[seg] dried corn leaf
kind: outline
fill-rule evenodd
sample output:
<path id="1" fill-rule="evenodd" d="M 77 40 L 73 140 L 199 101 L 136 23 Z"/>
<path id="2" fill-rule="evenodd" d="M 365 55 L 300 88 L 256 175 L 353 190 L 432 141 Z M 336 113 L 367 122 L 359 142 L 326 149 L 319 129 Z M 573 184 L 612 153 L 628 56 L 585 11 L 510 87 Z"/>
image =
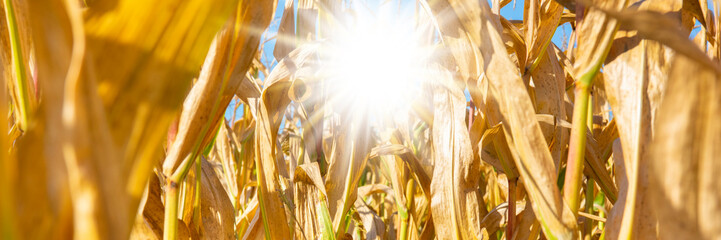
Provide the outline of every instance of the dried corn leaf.
<path id="1" fill-rule="evenodd" d="M 575 13 L 576 9 L 576 1 L 572 0 L 554 0 L 563 6 L 571 12 Z"/>
<path id="2" fill-rule="evenodd" d="M 495 126 L 490 128 L 484 132 L 479 143 L 481 149 L 485 147 L 489 144 L 492 144 L 499 159 L 494 159 L 486 157 L 482 159 L 498 169 L 496 170 L 504 172 L 508 178 L 515 179 L 519 177 L 518 170 L 513 161 L 513 157 L 507 141 L 505 132 L 502 124 L 498 124 Z"/>
<path id="3" fill-rule="evenodd" d="M 603 12 L 595 8 L 592 8 L 585 12 L 581 22 L 577 22 L 578 26 L 576 31 L 577 43 L 574 65 L 574 76 L 577 81 L 583 76 L 589 74 L 595 74 L 603 63 L 610 49 L 613 38 L 618 26 L 618 21 L 609 17 Z M 628 0 L 611 0 L 609 1 L 589 0 L 599 8 L 613 10 L 617 11 L 626 7 Z M 587 76 L 592 78 L 592 75 Z"/>
<path id="4" fill-rule="evenodd" d="M 631 230 L 627 228 L 635 221 L 641 221 L 648 224 L 638 226 L 643 228 L 654 229 L 655 225 L 653 216 L 635 216 L 634 208 L 646 204 L 646 199 L 642 196 L 637 194 L 640 186 L 636 180 L 640 170 L 645 168 L 646 162 L 640 158 L 645 154 L 648 143 L 653 137 L 653 126 L 661 99 L 666 87 L 666 75 L 670 62 L 672 51 L 654 41 L 642 40 L 635 31 L 619 31 L 609 54 L 604 70 L 605 78 L 604 85 L 606 96 L 612 108 L 614 116 L 618 125 L 618 130 L 623 148 L 624 167 L 631 173 L 628 177 L 629 182 L 628 189 L 621 189 L 628 198 L 623 202 L 618 203 L 613 207 L 626 209 L 623 215 L 623 223 L 610 221 L 606 230 L 606 236 L 611 239 L 621 238 L 626 239 Z M 664 12 L 677 17 L 676 22 L 680 21 L 681 0 L 657 0 L 644 2 L 640 7 L 641 11 L 651 9 Z M 672 25 L 664 28 L 674 28 Z M 656 236 L 646 236 L 652 239 Z"/>
<path id="5" fill-rule="evenodd" d="M 84 27 L 87 41 L 84 62 L 80 76 L 69 75 L 65 89 L 63 113 L 64 135 L 63 152 L 67 164 L 73 201 L 93 204 L 76 204 L 74 210 L 75 234 L 90 239 L 127 239 L 142 189 L 155 159 L 160 152 L 166 126 L 170 123 L 189 84 L 200 65 L 214 34 L 228 15 L 231 1 L 142 1 L 126 0 L 114 2 L 97 2 L 96 8 L 89 8 L 85 13 Z M 154 8 L 138 8 L 139 5 L 152 5 Z M 77 70 L 81 65 L 74 65 L 69 68 Z"/>
<path id="6" fill-rule="evenodd" d="M 530 201 L 527 201 L 522 211 L 517 211 L 518 214 L 516 218 L 519 218 L 513 232 L 513 235 L 511 239 L 537 239 L 540 234 L 540 229 L 533 230 L 534 224 L 538 228 L 540 228 L 539 223 L 535 216 L 532 209 L 532 205 Z M 516 205 L 520 205 L 517 202 Z"/>
<path id="7" fill-rule="evenodd" d="M 358 188 L 358 195 L 360 198 L 364 198 L 368 197 L 373 194 L 385 194 L 392 197 L 395 199 L 393 195 L 394 195 L 394 190 L 386 185 L 378 184 L 372 184 L 370 185 L 365 185 Z"/>
<path id="8" fill-rule="evenodd" d="M 191 226 L 197 224 L 201 224 L 200 239 L 234 239 L 234 221 L 235 219 L 234 208 L 230 200 L 211 165 L 205 158 L 202 158 L 202 167 L 200 196 L 201 212 L 202 221 L 198 223 L 191 222 Z"/>
<path id="9" fill-rule="evenodd" d="M 474 191 L 478 183 L 478 177 L 479 173 L 478 162 L 473 163 L 473 155 L 469 137 L 464 119 L 465 115 L 465 100 L 462 90 L 463 83 L 456 79 L 446 70 L 437 66 L 433 70 L 438 72 L 437 80 L 433 88 L 434 119 L 432 128 L 434 169 L 431 185 L 431 206 L 432 216 L 437 226 L 436 232 L 440 238 L 447 239 L 451 238 L 456 239 L 461 238 L 470 239 L 481 236 L 481 229 L 477 223 L 481 218 L 478 211 L 480 196 Z"/>
<path id="10" fill-rule="evenodd" d="M 294 214 L 296 223 L 295 226 L 295 235 L 296 239 L 316 239 L 320 236 L 322 227 L 319 221 L 319 209 L 316 208 L 316 202 L 323 201 L 325 194 L 325 188 L 320 174 L 320 170 L 317 162 L 301 164 L 295 169 L 294 176 Z"/>
<path id="11" fill-rule="evenodd" d="M 718 238 L 721 227 L 717 217 L 721 209 L 718 204 L 721 200 L 719 184 L 717 178 L 721 166 L 717 158 L 721 153 L 718 147 L 721 143 L 721 126 L 718 121 L 721 116 L 721 87 L 719 75 L 712 70 L 697 64 L 693 60 L 680 56 L 674 61 L 669 77 L 669 86 L 659 111 L 655 135 L 649 150 L 649 173 L 638 177 L 648 180 L 648 191 L 645 192 L 651 204 L 639 206 L 641 212 L 654 211 L 660 221 L 657 229 L 638 229 L 634 236 L 654 235 L 658 232 L 659 239 L 683 238 L 692 239 L 711 239 Z"/>
<path id="12" fill-rule="evenodd" d="M 33 18 L 28 15 L 30 6 L 29 2 L 16 0 L 3 1 L 2 10 L 3 18 L 0 22 L 2 27 L 0 30 L 0 44 L 3 48 L 2 55 L 5 70 L 6 85 L 2 85 L 8 87 L 8 99 L 11 104 L 14 114 L 8 117 L 14 118 L 13 127 L 22 131 L 26 131 L 29 126 L 31 116 L 35 110 L 37 103 L 37 82 L 35 81 L 32 67 L 29 62 L 33 60 L 31 53 L 34 46 L 33 32 L 29 26 L 32 24 Z M 39 44 L 45 44 L 45 39 Z M 62 7 L 59 12 L 63 11 Z"/>
<path id="13" fill-rule="evenodd" d="M 42 88 L 37 111 L 31 121 L 33 123 L 23 136 L 16 142 L 17 158 L 10 161 L 17 161 L 16 170 L 9 170 L 23 179 L 18 179 L 21 185 L 17 186 L 20 191 L 14 194 L 20 211 L 16 219 L 21 238 L 45 238 L 52 236 L 70 237 L 72 233 L 72 209 L 66 167 L 62 157 L 62 124 L 61 115 L 64 83 L 71 60 L 73 39 L 68 9 L 62 1 L 40 1 L 27 4 L 30 27 L 23 29 L 32 34 L 37 70 L 36 79 Z M 2 26 L 6 26 L 3 18 Z"/>
<path id="14" fill-rule="evenodd" d="M 523 34 L 519 28 L 503 17 L 499 17 L 500 19 L 501 25 L 503 28 L 501 36 L 506 46 L 506 50 L 511 54 L 515 52 L 515 56 L 513 55 L 509 55 L 512 61 L 516 63 L 519 68 L 525 67 L 527 63 L 527 48 L 526 44 L 527 40 L 523 38 Z"/>
<path id="15" fill-rule="evenodd" d="M 618 200 L 616 202 L 614 206 L 609 212 L 604 231 L 610 239 L 616 236 L 608 233 L 618 232 L 622 222 L 626 205 L 627 198 L 629 186 L 629 177 L 631 173 L 625 164 L 626 161 L 623 158 L 623 150 L 620 139 L 616 139 L 612 144 L 612 160 L 614 163 L 614 168 L 615 172 L 614 179 L 619 188 Z"/>
<path id="16" fill-rule="evenodd" d="M 164 215 L 165 208 L 161 199 L 162 192 L 159 178 L 153 175 L 149 178 L 147 192 L 139 207 L 139 213 L 135 221 L 130 237 L 130 239 L 163 239 Z M 198 239 L 198 233 L 188 227 L 182 220 L 178 226 L 178 235 L 179 239 Z"/>
<path id="17" fill-rule="evenodd" d="M 243 240 L 253 239 L 254 240 L 259 240 L 266 239 L 265 231 L 264 233 L 263 228 L 263 223 L 261 219 L 261 215 L 259 210 L 259 204 L 256 200 L 256 205 L 253 206 L 253 209 L 249 209 L 252 211 L 248 211 L 249 215 L 246 219 L 250 219 L 249 223 L 242 236 Z"/>
<path id="18" fill-rule="evenodd" d="M 295 171 L 294 176 L 300 178 L 296 181 L 303 181 L 309 184 L 314 185 L 317 189 L 323 196 L 327 196 L 326 190 L 320 173 L 320 169 L 317 162 L 311 162 L 313 163 L 308 163 L 300 165 Z"/>
<path id="19" fill-rule="evenodd" d="M 295 1 L 286 1 L 278 30 L 276 37 L 276 43 L 273 52 L 273 56 L 277 59 L 281 59 L 288 55 L 294 48 L 295 44 L 295 22 L 296 24 L 295 15 Z"/>
<path id="20" fill-rule="evenodd" d="M 524 19 L 526 48 L 528 50 L 526 63 L 531 65 L 523 67 L 524 74 L 529 68 L 533 69 L 538 66 L 545 56 L 545 52 L 547 52 L 548 46 L 555 31 L 559 24 L 563 8 L 560 4 L 553 0 L 526 0 L 524 4 Z"/>
<path id="21" fill-rule="evenodd" d="M 536 113 L 541 114 L 551 114 L 554 118 L 562 120 L 566 118 L 566 112 L 564 99 L 565 93 L 565 75 L 552 49 L 548 48 L 545 53 L 540 55 L 538 67 L 531 74 L 532 79 L 535 87 L 535 105 Z M 560 127 L 555 124 L 549 125 L 540 125 L 546 141 L 550 146 L 550 150 L 557 173 L 561 167 L 561 158 L 565 149 L 565 144 L 568 140 L 569 131 Z"/>
<path id="22" fill-rule="evenodd" d="M 477 65 L 475 62 L 480 54 L 477 49 L 472 46 L 470 40 L 467 35 L 460 38 L 456 38 L 448 36 L 447 35 L 444 39 L 446 46 L 446 48 L 450 49 L 451 54 L 455 62 L 454 63 L 459 66 L 459 74 L 461 79 L 465 81 L 472 81 L 477 78 L 480 74 L 480 70 L 477 69 Z"/>
<path id="23" fill-rule="evenodd" d="M 337 108 L 333 111 L 340 113 L 340 120 L 337 128 L 338 132 L 333 133 L 331 153 L 327 155 L 329 160 L 328 172 L 326 176 L 325 183 L 326 189 L 328 193 L 328 206 L 333 222 L 333 231 L 340 236 L 344 233 L 340 229 L 342 221 L 347 212 L 355 201 L 357 194 L 357 189 L 356 187 L 368 160 L 367 156 L 371 149 L 371 141 L 369 121 L 362 107 L 351 107 L 354 111 L 349 112 L 341 110 L 339 106 L 333 106 Z"/>
<path id="24" fill-rule="evenodd" d="M 375 240 L 384 239 L 385 226 L 382 220 L 359 196 L 354 203 L 354 207 L 361 220 L 364 230 L 366 234 L 364 239 Z"/>
<path id="25" fill-rule="evenodd" d="M 9 211 L 2 214 L 14 214 L 13 218 L 5 220 L 3 224 L 12 224 L 5 221 L 11 221 L 17 226 L 15 230 L 18 238 L 51 238 L 52 234 L 62 234 L 67 237 L 70 233 L 69 229 L 56 229 L 60 227 L 71 227 L 66 223 L 61 225 L 57 216 L 64 213 L 60 211 L 68 211 L 67 206 L 60 205 L 59 207 L 67 209 L 59 209 L 54 211 L 53 204 L 50 199 L 62 197 L 67 189 L 54 189 L 50 187 L 59 187 L 48 184 L 48 173 L 52 171 L 46 162 L 43 150 L 43 129 L 31 125 L 27 132 L 15 142 L 16 151 L 2 162 L 8 161 L 7 175 L 10 181 L 6 184 L 13 184 L 7 187 L 7 194 L 2 197 L 13 198 L 15 204 L 7 206 Z M 58 194 L 53 196 L 52 192 Z M 45 121 L 37 121 L 41 123 Z"/>
<path id="26" fill-rule="evenodd" d="M 494 167 L 497 171 L 505 173 L 505 169 L 498 158 L 500 158 L 510 152 L 505 151 L 505 149 L 500 149 L 502 150 L 495 149 L 495 145 L 494 143 L 496 140 L 504 132 L 501 132 L 502 126 L 499 124 L 484 132 L 484 135 L 481 139 L 478 144 L 478 148 L 480 157 L 483 161 L 489 164 Z M 491 154 L 495 151 L 495 155 L 500 157 L 495 157 Z M 485 149 L 488 148 L 488 150 Z M 514 166 L 515 169 L 515 163 Z"/>
<path id="27" fill-rule="evenodd" d="M 253 198 L 242 211 L 241 215 L 237 217 L 238 221 L 236 224 L 236 232 L 239 236 L 243 236 L 244 240 L 246 236 L 243 235 L 243 233 L 247 234 L 251 232 L 247 229 L 252 226 L 259 216 L 258 211 L 258 203 L 257 198 Z"/>
<path id="28" fill-rule="evenodd" d="M 721 72 L 721 68 L 690 40 L 686 31 L 681 28 L 681 6 L 678 6 L 677 0 L 660 0 L 658 1 L 646 2 L 640 7 L 641 11 L 634 11 L 628 10 L 619 12 L 612 9 L 606 9 L 600 8 L 604 13 L 617 20 L 627 29 L 637 31 L 639 36 L 646 39 L 654 40 L 671 48 L 678 53 L 696 61 L 705 66 L 718 72 Z"/>
<path id="29" fill-rule="evenodd" d="M 222 178 L 225 182 L 224 186 L 226 191 L 235 204 L 240 190 L 240 186 L 238 186 L 238 173 L 237 169 L 240 169 L 235 158 L 235 150 L 236 148 L 234 138 L 236 137 L 230 134 L 234 134 L 225 121 L 222 122 L 216 138 L 214 148 L 217 157 L 216 159 L 221 163 L 222 169 Z"/>
<path id="30" fill-rule="evenodd" d="M 256 31 L 267 27 L 271 19 L 273 3 L 268 1 L 243 1 L 238 7 L 237 16 L 230 19 L 224 28 L 215 39 L 215 43 L 209 51 L 202 71 L 197 83 L 193 87 L 185 100 L 180 120 L 177 139 L 169 150 L 163 165 L 163 174 L 170 175 L 178 167 L 187 154 L 197 154 L 200 148 L 209 142 L 215 133 L 209 129 L 216 125 L 224 113 L 223 109 L 227 107 L 236 91 L 241 85 L 245 86 L 252 83 L 241 83 L 252 79 L 246 79 L 246 73 L 253 59 L 260 40 L 260 34 Z"/>
<path id="31" fill-rule="evenodd" d="M 564 239 L 571 238 L 576 227 L 575 220 L 570 210 L 561 198 L 560 193 L 555 185 L 556 180 L 552 157 L 548 149 L 537 121 L 529 120 L 535 118 L 535 112 L 524 86 L 518 70 L 505 54 L 497 54 L 503 51 L 503 44 L 500 35 L 501 24 L 492 18 L 487 2 L 459 1 L 452 5 L 456 13 L 464 20 L 465 29 L 468 30 L 475 44 L 480 48 L 483 58 L 485 73 L 489 80 L 490 87 L 504 117 L 504 126 L 512 137 L 514 147 L 518 152 L 519 156 L 514 156 L 514 160 L 524 181 L 527 190 L 534 204 L 534 211 L 542 223 L 544 232 L 548 236 Z"/>
<path id="32" fill-rule="evenodd" d="M 683 5 L 682 7 L 684 11 L 688 11 L 694 17 L 699 21 L 702 26 L 707 27 L 706 16 L 705 18 L 707 10 L 708 12 L 707 5 L 707 0 L 705 3 L 703 0 L 685 0 L 687 1 L 683 1 Z M 701 2 L 704 2 L 703 7 L 702 8 Z"/>
<path id="33" fill-rule="evenodd" d="M 398 220 L 401 225 L 402 224 L 407 224 L 407 222 L 401 224 L 400 222 L 407 221 L 409 215 L 407 214 L 409 210 L 407 209 L 408 203 L 408 199 L 406 199 L 405 193 L 407 189 L 407 184 L 409 177 L 408 172 L 404 166 L 403 162 L 399 160 L 399 157 L 395 156 L 381 156 L 379 160 L 380 160 L 382 166 L 387 170 L 387 174 L 391 184 L 392 188 L 392 196 L 394 197 L 394 201 L 399 212 Z M 358 191 L 359 195 L 362 192 Z"/>
<path id="34" fill-rule="evenodd" d="M 481 226 L 486 229 L 489 234 L 493 234 L 499 230 L 503 229 L 508 220 L 508 203 L 504 202 L 495 207 L 483 218 L 481 222 Z M 526 208 L 526 204 L 522 202 L 517 202 L 515 205 L 516 209 L 515 212 L 519 213 L 523 212 Z"/>
<path id="35" fill-rule="evenodd" d="M 17 172 L 16 164 L 9 159 L 9 147 L 10 137 L 4 134 L 0 136 L 0 148 L 3 152 L 0 152 L 0 194 L 4 196 L 9 196 L 13 194 L 15 190 L 16 175 L 15 177 L 12 173 Z M 14 197 L 8 197 L 0 199 L 0 234 L 9 238 L 17 238 L 17 225 L 18 219 L 16 214 L 12 209 L 15 205 L 16 201 Z M 2 86 L 4 86 L 7 78 L 5 74 L 7 71 L 5 70 L 3 57 L 0 57 L 0 77 Z M 0 132 L 7 132 L 9 124 L 7 118 L 0 118 Z M 5 91 L 0 91 L 0 101 L 4 103 L 7 101 L 7 95 Z M 5 104 L 1 104 L 0 107 L 0 112 L 7 113 L 7 108 Z"/>
<path id="36" fill-rule="evenodd" d="M 288 176 L 284 161 L 276 143 L 277 134 L 282 120 L 282 116 L 290 100 L 288 93 L 291 83 L 291 75 L 295 75 L 299 70 L 311 64 L 311 60 L 316 52 L 316 45 L 305 45 L 291 52 L 288 57 L 280 61 L 267 78 L 260 100 L 257 105 L 256 115 L 257 121 L 254 135 L 255 139 L 255 162 L 258 169 L 257 177 L 259 190 L 258 194 L 263 226 L 268 237 L 275 239 L 290 239 L 289 221 L 285 213 L 283 202 L 287 196 L 283 196 L 279 177 Z M 269 231 L 272 225 L 274 231 Z"/>
<path id="37" fill-rule="evenodd" d="M 391 155 L 397 155 L 411 170 L 414 177 L 418 182 L 426 195 L 430 198 L 430 191 L 431 179 L 425 172 L 420 162 L 412 152 L 406 147 L 402 145 L 396 144 L 390 145 L 385 145 L 374 147 L 369 154 L 369 158 L 373 158 L 377 156 Z"/>
<path id="38" fill-rule="evenodd" d="M 611 175 L 606 168 L 604 164 L 610 155 L 611 148 L 611 144 L 614 139 L 618 138 L 618 134 L 615 125 L 615 121 L 612 121 L 599 136 L 598 141 L 593 137 L 590 131 L 587 131 L 586 138 L 587 138 L 585 152 L 584 173 L 595 180 L 611 202 L 615 202 L 618 194 L 618 189 L 612 180 Z M 537 115 L 539 122 L 554 123 L 554 125 L 565 128 L 572 128 L 571 124 L 563 120 L 554 119 L 552 116 L 544 115 Z M 599 146 L 604 146 L 602 150 Z"/>
<path id="39" fill-rule="evenodd" d="M 297 27 L 296 32 L 297 37 L 302 41 L 306 41 L 313 40 L 316 33 L 316 24 L 318 17 L 318 9 L 314 5 L 314 0 L 298 0 L 296 27 Z"/>
<path id="40" fill-rule="evenodd" d="M 617 201 L 618 189 L 612 180 L 610 175 L 605 166 L 606 158 L 601 157 L 597 146 L 599 145 L 596 140 L 592 137 L 590 132 L 588 130 L 587 133 L 584 168 L 584 173 L 588 176 L 593 178 L 605 194 L 607 198 L 613 202 Z M 610 140 L 607 144 L 610 145 Z"/>
<path id="41" fill-rule="evenodd" d="M 245 80 L 241 81 L 240 86 L 236 90 L 235 95 L 242 100 L 246 104 L 250 103 L 249 98 L 259 98 L 261 91 L 259 84 L 255 78 L 249 74 L 246 73 Z"/>

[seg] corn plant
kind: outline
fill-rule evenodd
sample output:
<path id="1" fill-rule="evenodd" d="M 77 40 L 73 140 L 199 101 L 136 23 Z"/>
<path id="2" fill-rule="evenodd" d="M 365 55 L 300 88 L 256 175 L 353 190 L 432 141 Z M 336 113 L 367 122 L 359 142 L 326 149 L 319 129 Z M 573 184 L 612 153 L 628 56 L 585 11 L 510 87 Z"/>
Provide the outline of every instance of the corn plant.
<path id="1" fill-rule="evenodd" d="M 523 0 L 522 19 L 507 19 L 500 10 L 515 7 L 516 0 L 231 0 L 3 0 L 0 22 L 0 73 L 6 90 L 0 92 L 2 118 L 0 144 L 0 230 L 1 239 L 543 239 L 716 239 L 721 237 L 721 189 L 715 177 L 721 170 L 721 109 L 721 19 L 721 0 Z M 551 38 L 561 32 L 568 34 L 562 45 Z"/>

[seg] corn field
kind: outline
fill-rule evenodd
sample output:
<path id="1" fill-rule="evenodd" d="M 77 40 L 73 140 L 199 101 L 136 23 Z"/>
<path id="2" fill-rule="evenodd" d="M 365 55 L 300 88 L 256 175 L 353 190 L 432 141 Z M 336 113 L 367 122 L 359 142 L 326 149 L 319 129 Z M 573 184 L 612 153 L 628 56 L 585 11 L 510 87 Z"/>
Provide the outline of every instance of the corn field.
<path id="1" fill-rule="evenodd" d="M 721 146 L 721 0 L 386 0 L 2 0 L 0 75 L 6 88 L 0 93 L 2 117 L 0 147 L 0 239 L 352 239 L 721 239 Z M 504 8 L 514 8 L 517 1 L 522 2 L 522 19 L 511 20 L 499 13 Z M 563 45 L 551 40 L 563 24 L 570 27 Z"/>

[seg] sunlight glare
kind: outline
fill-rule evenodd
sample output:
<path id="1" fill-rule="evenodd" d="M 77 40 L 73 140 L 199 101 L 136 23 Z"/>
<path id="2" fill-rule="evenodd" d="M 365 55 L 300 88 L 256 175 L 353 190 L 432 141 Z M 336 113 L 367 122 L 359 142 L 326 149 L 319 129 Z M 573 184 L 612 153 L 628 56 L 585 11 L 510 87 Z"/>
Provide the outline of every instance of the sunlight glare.
<path id="1" fill-rule="evenodd" d="M 395 114 L 407 111 L 418 87 L 417 79 L 422 71 L 423 61 L 426 55 L 420 45 L 419 36 L 415 30 L 412 19 L 401 19 L 397 16 L 383 15 L 358 14 L 349 25 L 331 38 L 330 48 L 328 53 L 329 67 L 333 73 L 333 78 L 338 96 L 342 96 L 343 101 L 353 101 L 345 104 L 367 108 L 370 114 Z"/>

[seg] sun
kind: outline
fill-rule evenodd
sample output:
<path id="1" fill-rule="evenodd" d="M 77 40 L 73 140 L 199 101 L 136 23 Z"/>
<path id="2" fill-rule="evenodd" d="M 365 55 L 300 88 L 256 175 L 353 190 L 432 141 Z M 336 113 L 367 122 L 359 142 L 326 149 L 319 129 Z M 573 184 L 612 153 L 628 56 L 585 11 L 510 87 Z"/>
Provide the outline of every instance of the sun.
<path id="1" fill-rule="evenodd" d="M 326 46 L 323 50 L 324 67 L 330 78 L 332 95 L 336 96 L 332 103 L 345 105 L 349 107 L 367 109 L 369 114 L 379 116 L 403 113 L 409 111 L 412 100 L 417 94 L 420 84 L 419 80 L 425 71 L 424 66 L 429 54 L 427 49 L 422 46 L 423 35 L 419 33 L 412 18 L 407 18 L 400 14 L 366 13 L 362 12 L 349 15 L 328 37 Z"/>

